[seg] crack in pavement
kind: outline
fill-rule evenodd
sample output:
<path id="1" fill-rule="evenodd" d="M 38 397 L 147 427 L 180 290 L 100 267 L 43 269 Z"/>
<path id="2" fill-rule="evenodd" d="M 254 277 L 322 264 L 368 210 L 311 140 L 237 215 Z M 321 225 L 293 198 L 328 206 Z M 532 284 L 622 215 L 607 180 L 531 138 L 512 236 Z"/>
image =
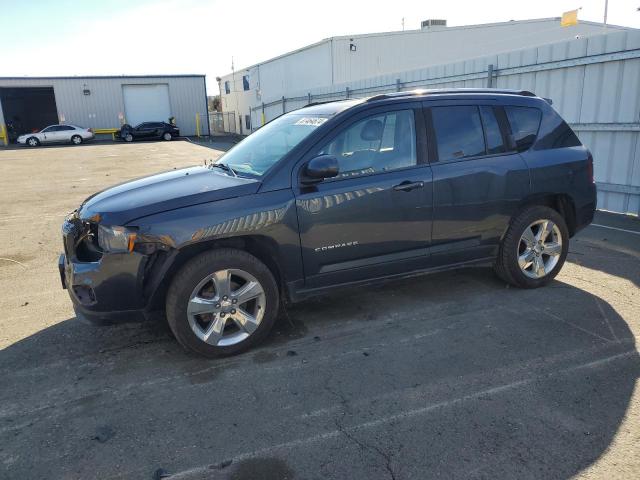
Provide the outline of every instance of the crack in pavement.
<path id="1" fill-rule="evenodd" d="M 328 378 L 324 389 L 337 398 L 342 407 L 341 416 L 333 419 L 337 429 L 341 434 L 354 443 L 363 451 L 369 451 L 375 454 L 377 454 L 384 459 L 384 467 L 388 472 L 392 480 L 396 480 L 396 475 L 392 463 L 392 454 L 386 452 L 377 446 L 363 441 L 359 439 L 345 428 L 343 421 L 350 409 L 349 403 L 345 396 L 340 392 L 333 390 L 328 384 Z"/>

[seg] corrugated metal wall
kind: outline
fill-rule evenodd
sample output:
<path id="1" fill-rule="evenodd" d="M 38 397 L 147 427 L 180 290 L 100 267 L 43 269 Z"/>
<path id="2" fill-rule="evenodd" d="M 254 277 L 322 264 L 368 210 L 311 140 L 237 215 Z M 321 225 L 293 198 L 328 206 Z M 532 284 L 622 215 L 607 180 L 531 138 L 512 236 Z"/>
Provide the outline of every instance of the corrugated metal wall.
<path id="1" fill-rule="evenodd" d="M 550 18 L 453 27 L 435 27 L 412 31 L 392 32 L 384 34 L 359 35 L 352 38 L 338 37 L 333 40 L 334 82 L 340 83 L 398 71 L 403 71 L 450 62 L 452 59 L 463 60 L 493 53 L 530 47 L 544 43 L 558 42 L 579 36 L 588 36 L 601 33 L 602 27 L 598 24 L 583 21 L 572 27 L 561 27 L 559 19 Z M 350 44 L 354 44 L 356 51 L 351 51 Z M 620 27 L 610 27 L 612 31 Z M 311 62 L 303 61 L 304 66 Z M 275 91 L 274 95 L 283 95 Z"/>
<path id="2" fill-rule="evenodd" d="M 209 134 L 205 85 L 205 76 L 118 77 L 36 78 L 0 78 L 0 87 L 39 87 L 44 86 L 53 87 L 59 118 L 64 118 L 64 122 L 92 128 L 120 128 L 119 115 L 125 112 L 122 90 L 122 85 L 131 84 L 168 84 L 171 110 L 183 135 L 192 135 L 196 134 L 196 113 L 200 114 L 201 134 Z M 84 95 L 83 89 L 90 89 L 90 95 Z M 4 123 L 0 105 L 0 124 Z"/>
<path id="3" fill-rule="evenodd" d="M 584 144 L 594 153 L 595 173 L 599 191 L 598 208 L 615 212 L 640 214 L 640 30 L 608 33 L 601 35 L 556 43 L 453 63 L 369 78 L 337 85 L 297 92 L 285 99 L 284 110 L 291 111 L 313 101 L 325 101 L 351 97 L 363 97 L 385 92 L 420 88 L 487 87 L 489 78 L 489 65 L 493 66 L 492 87 L 530 90 L 541 96 L 553 99 L 555 108 L 572 126 Z M 265 104 L 265 116 L 267 121 L 283 113 L 282 100 Z M 254 120 L 259 120 L 262 107 L 253 107 Z"/>

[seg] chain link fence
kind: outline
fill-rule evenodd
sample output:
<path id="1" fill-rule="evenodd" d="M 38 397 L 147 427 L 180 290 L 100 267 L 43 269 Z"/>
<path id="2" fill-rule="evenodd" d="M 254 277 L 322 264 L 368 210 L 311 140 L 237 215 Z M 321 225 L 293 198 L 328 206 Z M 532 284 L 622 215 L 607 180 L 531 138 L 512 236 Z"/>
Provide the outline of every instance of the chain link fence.
<path id="1" fill-rule="evenodd" d="M 235 112 L 209 112 L 209 122 L 212 135 L 219 134 L 237 134 L 237 124 Z"/>

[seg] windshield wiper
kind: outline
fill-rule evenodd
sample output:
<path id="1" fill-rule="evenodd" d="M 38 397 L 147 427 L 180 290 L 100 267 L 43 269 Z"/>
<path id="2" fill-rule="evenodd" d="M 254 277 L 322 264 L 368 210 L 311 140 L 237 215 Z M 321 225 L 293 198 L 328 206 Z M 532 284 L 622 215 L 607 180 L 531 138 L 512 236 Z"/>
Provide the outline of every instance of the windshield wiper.
<path id="1" fill-rule="evenodd" d="M 238 177 L 237 173 L 227 164 L 225 163 L 214 163 L 210 165 L 212 166 L 210 167 L 214 167 L 222 169 L 230 173 L 233 177 Z"/>

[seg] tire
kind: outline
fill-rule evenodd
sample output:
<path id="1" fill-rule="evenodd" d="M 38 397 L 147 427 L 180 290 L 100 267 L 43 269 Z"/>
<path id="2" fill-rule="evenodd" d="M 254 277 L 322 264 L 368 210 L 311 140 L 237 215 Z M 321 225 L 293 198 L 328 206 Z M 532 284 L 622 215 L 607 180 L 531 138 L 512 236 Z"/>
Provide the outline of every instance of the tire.
<path id="1" fill-rule="evenodd" d="M 40 145 L 40 141 L 35 137 L 29 137 L 26 141 L 26 145 L 30 146 L 31 147 L 36 147 Z"/>
<path id="2" fill-rule="evenodd" d="M 126 142 L 132 142 L 133 140 L 133 136 L 129 133 L 127 134 L 126 134 L 124 138 Z"/>
<path id="3" fill-rule="evenodd" d="M 277 284 L 270 270 L 255 257 L 244 251 L 224 248 L 202 253 L 187 262 L 174 277 L 168 290 L 166 300 L 166 313 L 169 326 L 178 341 L 185 349 L 207 357 L 218 357 L 232 355 L 245 351 L 265 338 L 275 322 L 279 308 L 279 293 Z M 262 294 L 243 303 L 243 298 L 248 298 L 253 291 L 257 292 L 261 289 Z M 194 315 L 192 312 L 205 305 L 207 313 Z M 220 322 L 222 326 L 220 335 L 215 331 Z M 246 321 L 247 312 L 254 322 Z M 216 285 L 224 285 L 227 278 L 228 289 Z M 242 297 L 243 289 L 249 293 Z M 226 297 L 220 294 L 226 292 L 230 294 Z M 222 272 L 230 272 L 229 276 Z M 205 339 L 207 332 L 211 334 Z"/>
<path id="4" fill-rule="evenodd" d="M 522 288 L 537 288 L 545 285 L 554 279 L 564 264 L 568 252 L 569 240 L 569 233 L 564 219 L 557 211 L 545 206 L 536 205 L 528 207 L 521 211 L 513 218 L 501 243 L 494 267 L 495 272 L 501 279 L 510 284 Z M 546 233 L 541 238 L 541 230 Z"/>
<path id="5" fill-rule="evenodd" d="M 71 143 L 74 145 L 80 145 L 83 141 L 82 137 L 79 135 L 73 135 L 71 138 Z"/>
<path id="6" fill-rule="evenodd" d="M 162 136 L 163 140 L 167 141 L 171 141 L 172 139 L 172 134 L 169 132 L 165 132 Z"/>

